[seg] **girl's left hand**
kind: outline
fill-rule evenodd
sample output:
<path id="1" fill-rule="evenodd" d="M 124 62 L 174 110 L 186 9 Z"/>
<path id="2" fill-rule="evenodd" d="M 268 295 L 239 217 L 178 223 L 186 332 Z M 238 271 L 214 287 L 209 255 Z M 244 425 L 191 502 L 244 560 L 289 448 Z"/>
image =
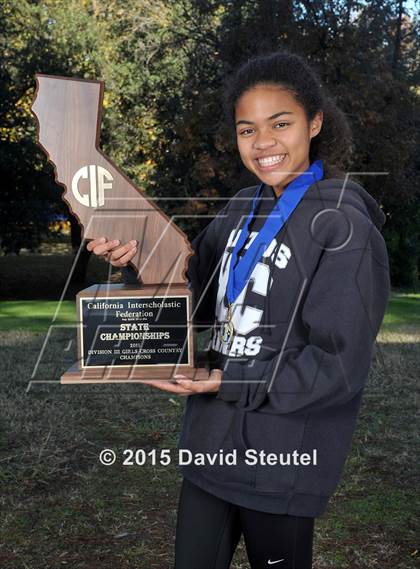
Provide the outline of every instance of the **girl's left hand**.
<path id="1" fill-rule="evenodd" d="M 209 374 L 208 378 L 201 380 L 192 380 L 180 374 L 175 375 L 172 380 L 142 380 L 141 383 L 148 384 L 153 386 L 159 389 L 180 395 L 185 395 L 185 396 L 198 393 L 218 392 L 221 382 L 223 370 L 213 369 Z"/>

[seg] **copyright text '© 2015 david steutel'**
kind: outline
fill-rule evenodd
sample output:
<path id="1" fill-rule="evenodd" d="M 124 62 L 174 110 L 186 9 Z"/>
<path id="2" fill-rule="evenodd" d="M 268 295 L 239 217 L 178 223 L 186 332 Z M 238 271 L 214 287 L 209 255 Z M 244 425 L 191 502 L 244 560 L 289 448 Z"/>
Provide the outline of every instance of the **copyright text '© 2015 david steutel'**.
<path id="1" fill-rule="evenodd" d="M 316 466 L 318 458 L 316 447 L 310 452 L 299 452 L 296 448 L 293 452 L 275 453 L 250 448 L 246 450 L 242 458 L 235 448 L 228 452 L 221 449 L 213 453 L 192 452 L 188 449 L 154 449 L 148 450 L 141 448 L 137 449 L 126 449 L 121 452 L 121 463 L 125 466 L 161 465 L 166 466 L 172 463 L 175 457 L 178 465 L 220 465 L 235 466 L 242 461 L 249 466 L 256 465 L 271 466 L 276 465 L 280 467 L 295 466 Z M 114 464 L 118 458 L 116 452 L 111 449 L 104 449 L 99 456 L 100 462 L 107 466 Z"/>

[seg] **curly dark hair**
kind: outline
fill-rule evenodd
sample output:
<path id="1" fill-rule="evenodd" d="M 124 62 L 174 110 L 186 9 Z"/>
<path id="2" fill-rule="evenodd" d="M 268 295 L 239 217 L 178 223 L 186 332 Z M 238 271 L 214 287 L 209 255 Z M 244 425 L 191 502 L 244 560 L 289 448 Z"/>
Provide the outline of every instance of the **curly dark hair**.
<path id="1" fill-rule="evenodd" d="M 353 152 L 353 143 L 351 126 L 345 114 L 336 104 L 333 98 L 326 92 L 316 71 L 304 58 L 285 49 L 270 53 L 254 56 L 241 65 L 233 74 L 227 76 L 223 84 L 223 102 L 224 112 L 233 144 L 236 140 L 235 117 L 235 110 L 236 102 L 244 92 L 258 84 L 277 84 L 289 90 L 304 109 L 308 120 L 312 120 L 318 111 L 323 111 L 323 122 L 321 130 L 311 141 L 309 159 L 311 164 L 314 160 L 322 159 L 324 163 L 324 170 L 326 177 L 344 177 L 350 163 L 350 159 Z"/>

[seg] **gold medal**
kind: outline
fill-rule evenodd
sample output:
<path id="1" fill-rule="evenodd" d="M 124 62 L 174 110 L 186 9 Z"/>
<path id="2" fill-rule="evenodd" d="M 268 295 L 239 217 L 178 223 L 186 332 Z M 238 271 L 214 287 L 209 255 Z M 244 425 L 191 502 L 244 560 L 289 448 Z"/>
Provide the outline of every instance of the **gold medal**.
<path id="1" fill-rule="evenodd" d="M 231 305 L 229 305 L 228 308 L 226 317 L 226 321 L 222 324 L 221 338 L 224 343 L 230 344 L 232 340 L 234 333 L 234 328 L 232 320 L 232 312 Z"/>

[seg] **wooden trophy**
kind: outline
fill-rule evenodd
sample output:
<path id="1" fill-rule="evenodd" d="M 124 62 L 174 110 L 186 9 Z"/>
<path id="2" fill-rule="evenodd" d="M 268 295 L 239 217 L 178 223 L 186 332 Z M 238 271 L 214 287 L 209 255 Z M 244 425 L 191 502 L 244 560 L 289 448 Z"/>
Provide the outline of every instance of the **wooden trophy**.
<path id="1" fill-rule="evenodd" d="M 185 234 L 114 165 L 99 149 L 101 114 L 104 86 L 103 82 L 36 74 L 37 88 L 32 108 L 38 123 L 37 141 L 54 167 L 56 181 L 66 189 L 62 197 L 81 225 L 83 238 L 88 240 L 104 236 L 110 239 L 119 239 L 122 244 L 135 238 L 138 242 L 137 252 L 131 263 L 137 272 L 139 285 L 102 284 L 89 287 L 77 294 L 78 329 L 78 360 L 61 378 L 61 383 L 140 382 L 144 379 L 170 379 L 176 372 L 195 379 L 202 379 L 208 376 L 208 370 L 194 366 L 194 337 L 192 323 L 192 294 L 188 287 L 185 274 L 189 257 L 193 252 Z"/>

